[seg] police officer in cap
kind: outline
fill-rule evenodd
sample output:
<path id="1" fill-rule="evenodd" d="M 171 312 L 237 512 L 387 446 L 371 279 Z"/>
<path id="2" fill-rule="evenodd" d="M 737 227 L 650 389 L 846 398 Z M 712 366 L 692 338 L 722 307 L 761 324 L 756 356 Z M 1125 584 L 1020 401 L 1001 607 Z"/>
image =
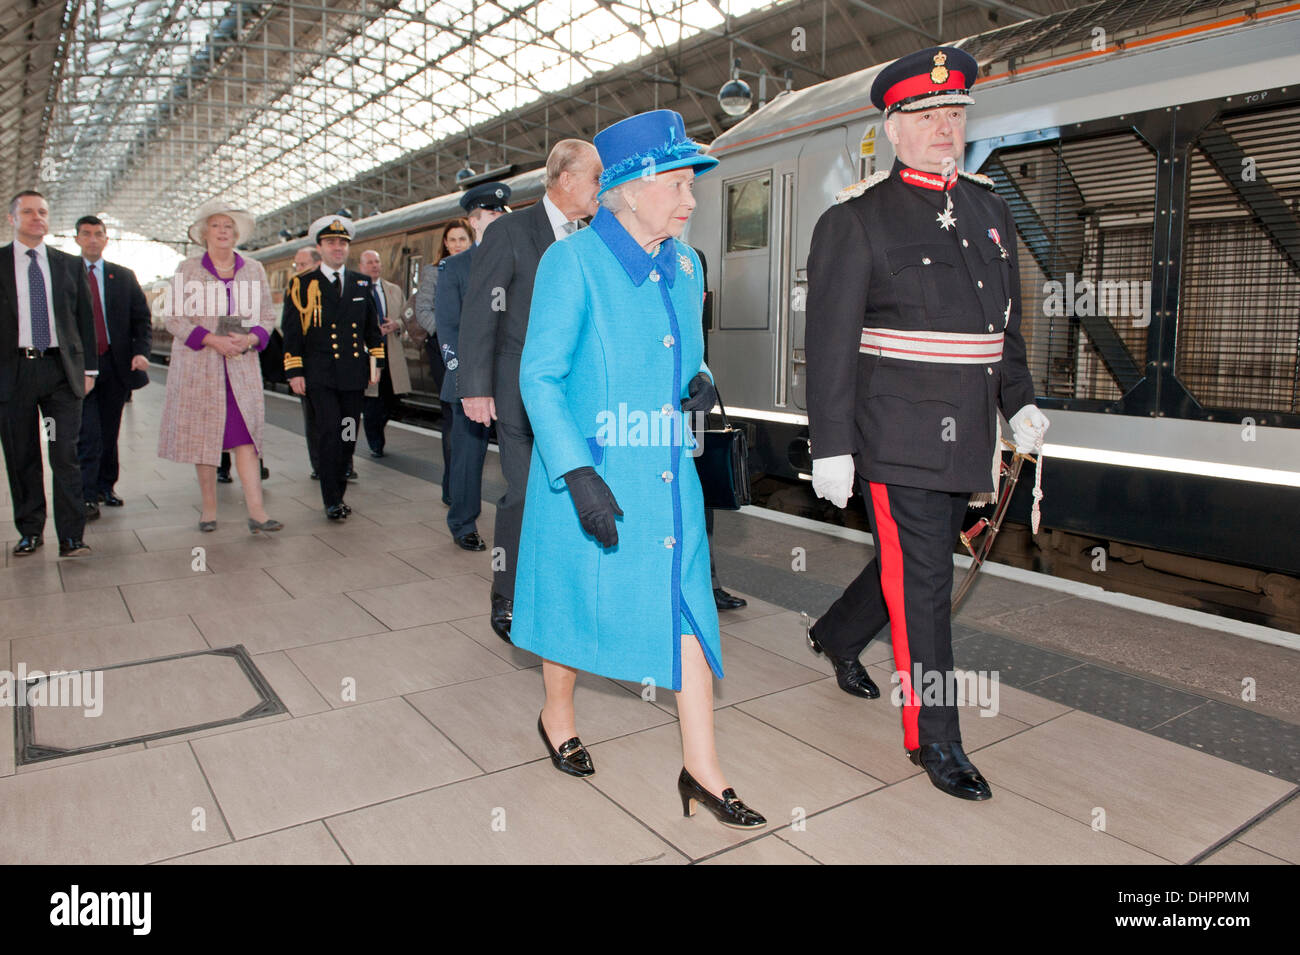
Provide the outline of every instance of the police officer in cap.
<path id="1" fill-rule="evenodd" d="M 343 500 L 347 484 L 346 475 L 356 441 L 364 389 L 379 380 L 386 356 L 368 276 L 343 268 L 355 228 L 348 218 L 332 214 L 316 220 L 309 230 L 322 256 L 320 265 L 292 277 L 285 295 L 282 322 L 285 373 L 293 392 L 310 402 L 319 450 L 319 478 L 326 515 L 333 520 L 345 519 L 352 510 Z"/>
<path id="2" fill-rule="evenodd" d="M 482 474 L 488 439 L 488 428 L 470 419 L 463 409 L 458 391 L 459 343 L 462 307 L 469 282 L 471 262 L 488 225 L 509 211 L 510 187 L 500 181 L 478 184 L 466 191 L 460 201 L 473 232 L 473 246 L 439 262 L 434 304 L 434 315 L 446 373 L 439 397 L 444 413 L 450 415 L 451 443 L 450 502 L 447 521 L 452 537 L 460 548 L 472 551 L 485 551 L 486 545 L 478 533 L 476 523 L 481 510 Z"/>
<path id="3" fill-rule="evenodd" d="M 978 504 L 992 499 L 1000 457 L 997 412 L 1008 414 L 1019 451 L 1039 446 L 1048 421 L 1036 407 L 1021 331 L 1015 224 L 1009 208 L 986 177 L 961 172 L 966 114 L 978 69 L 973 57 L 954 47 L 938 47 L 901 58 L 878 72 L 870 93 L 897 157 L 892 167 L 842 191 L 815 226 L 808 265 L 807 336 L 808 407 L 815 493 L 844 508 L 856 483 L 865 500 L 876 544 L 877 555 L 809 632 L 809 641 L 832 661 L 842 690 L 866 698 L 880 695 L 857 656 L 888 621 L 901 694 L 905 749 L 940 790 L 963 799 L 988 800 L 992 789 L 963 752 L 955 696 L 950 615 L 954 546 L 972 494 Z"/>

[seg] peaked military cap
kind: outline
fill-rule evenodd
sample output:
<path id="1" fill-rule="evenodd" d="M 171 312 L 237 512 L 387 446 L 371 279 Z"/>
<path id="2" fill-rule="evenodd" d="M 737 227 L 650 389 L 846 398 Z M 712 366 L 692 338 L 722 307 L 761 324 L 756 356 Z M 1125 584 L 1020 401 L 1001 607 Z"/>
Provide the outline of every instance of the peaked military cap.
<path id="1" fill-rule="evenodd" d="M 479 208 L 509 212 L 508 202 L 512 191 L 509 186 L 501 182 L 488 182 L 476 185 L 467 190 L 461 198 L 459 203 L 465 212 L 469 213 Z"/>
<path id="2" fill-rule="evenodd" d="M 355 234 L 355 226 L 351 219 L 337 215 L 327 215 L 319 218 L 313 222 L 309 230 L 309 234 L 314 241 L 319 243 L 322 238 L 329 236 L 339 236 L 351 240 Z"/>
<path id="3" fill-rule="evenodd" d="M 887 116 L 896 111 L 913 112 L 948 105 L 970 105 L 975 102 L 969 91 L 978 77 L 978 64 L 971 55 L 954 46 L 928 48 L 900 58 L 887 66 L 876 75 L 870 93 L 872 103 Z"/>

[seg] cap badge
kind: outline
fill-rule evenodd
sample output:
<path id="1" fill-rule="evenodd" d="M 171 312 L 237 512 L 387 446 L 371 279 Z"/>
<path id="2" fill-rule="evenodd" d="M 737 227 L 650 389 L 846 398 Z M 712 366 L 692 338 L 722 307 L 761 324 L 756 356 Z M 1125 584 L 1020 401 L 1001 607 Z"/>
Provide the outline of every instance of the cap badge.
<path id="1" fill-rule="evenodd" d="M 342 222 L 336 217 L 331 224 L 331 228 L 343 230 Z"/>
<path id="2" fill-rule="evenodd" d="M 941 51 L 934 54 L 933 61 L 934 66 L 930 72 L 930 78 L 933 83 L 938 84 L 942 84 L 946 82 L 949 76 L 949 71 L 945 66 L 947 55 Z"/>

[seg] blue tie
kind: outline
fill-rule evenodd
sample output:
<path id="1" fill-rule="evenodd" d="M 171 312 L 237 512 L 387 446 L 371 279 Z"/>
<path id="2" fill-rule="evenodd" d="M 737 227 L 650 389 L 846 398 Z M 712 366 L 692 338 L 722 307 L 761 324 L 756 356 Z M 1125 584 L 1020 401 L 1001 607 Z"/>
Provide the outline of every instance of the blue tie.
<path id="1" fill-rule="evenodd" d="M 384 321 L 384 306 L 382 296 L 380 293 L 380 287 L 376 281 L 373 285 L 373 293 L 380 322 Z"/>
<path id="2" fill-rule="evenodd" d="M 44 276 L 38 263 L 36 250 L 28 249 L 27 254 L 31 260 L 28 271 L 30 315 L 32 327 L 32 347 L 39 351 L 43 351 L 51 346 L 48 306 Z"/>

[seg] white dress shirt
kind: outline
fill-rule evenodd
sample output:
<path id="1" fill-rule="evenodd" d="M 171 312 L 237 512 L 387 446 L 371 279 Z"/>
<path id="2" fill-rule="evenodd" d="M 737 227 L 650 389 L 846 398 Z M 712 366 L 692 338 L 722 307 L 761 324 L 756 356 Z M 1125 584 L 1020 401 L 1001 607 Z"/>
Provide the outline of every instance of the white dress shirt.
<path id="1" fill-rule="evenodd" d="M 18 307 L 19 325 L 18 348 L 32 348 L 32 327 L 28 273 L 32 259 L 26 254 L 30 247 L 16 237 L 13 244 L 15 277 Z M 43 273 L 50 330 L 50 347 L 59 347 L 50 267 L 46 245 L 42 242 L 35 247 L 37 264 Z"/>
<path id="2" fill-rule="evenodd" d="M 336 274 L 339 278 L 340 284 L 340 290 L 345 282 L 344 275 L 345 267 L 341 267 L 336 270 L 326 265 L 322 261 L 320 269 L 327 282 L 331 282 Z"/>
<path id="3" fill-rule="evenodd" d="M 548 194 L 544 193 L 542 202 L 557 240 L 563 239 L 566 235 L 571 234 L 564 227 L 569 220 L 550 199 Z"/>

